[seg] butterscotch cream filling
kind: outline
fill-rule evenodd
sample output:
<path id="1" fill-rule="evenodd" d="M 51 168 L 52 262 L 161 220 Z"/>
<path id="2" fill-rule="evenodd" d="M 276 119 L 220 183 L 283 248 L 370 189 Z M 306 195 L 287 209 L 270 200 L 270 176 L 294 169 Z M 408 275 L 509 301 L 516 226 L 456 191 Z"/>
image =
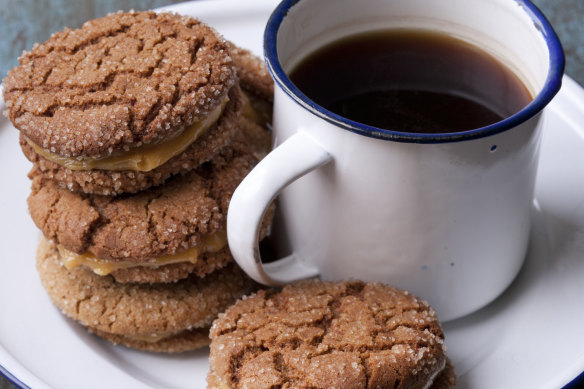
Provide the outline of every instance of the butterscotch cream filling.
<path id="1" fill-rule="evenodd" d="M 125 269 L 137 267 L 156 267 L 178 263 L 185 263 L 189 262 L 195 264 L 201 254 L 218 252 L 225 247 L 227 243 L 227 239 L 225 231 L 221 231 L 203 237 L 199 245 L 176 254 L 160 256 L 151 261 L 145 262 L 123 261 L 113 261 L 100 259 L 90 252 L 82 254 L 78 254 L 68 250 L 60 245 L 57 246 L 62 260 L 63 266 L 69 270 L 79 266 L 84 266 L 90 269 L 96 274 L 102 276 L 108 275 L 115 271 Z"/>
<path id="2" fill-rule="evenodd" d="M 217 122 L 223 111 L 229 99 L 225 97 L 222 104 L 209 113 L 206 118 L 193 124 L 186 128 L 183 132 L 171 139 L 161 143 L 144 145 L 127 151 L 121 154 L 97 158 L 72 158 L 64 157 L 46 150 L 33 142 L 29 139 L 25 138 L 35 152 L 46 159 L 72 170 L 90 170 L 94 169 L 107 170 L 128 170 L 145 172 L 150 171 L 166 162 L 184 151 L 213 125 Z"/>

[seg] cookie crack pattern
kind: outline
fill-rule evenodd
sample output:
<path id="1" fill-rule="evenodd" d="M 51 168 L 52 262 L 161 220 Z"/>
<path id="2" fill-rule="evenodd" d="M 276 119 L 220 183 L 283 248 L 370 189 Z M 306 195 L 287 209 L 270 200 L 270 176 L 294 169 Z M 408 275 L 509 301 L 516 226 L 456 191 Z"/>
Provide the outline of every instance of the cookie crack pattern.
<path id="1" fill-rule="evenodd" d="M 56 197 L 52 199 L 52 201 L 47 204 L 48 208 L 48 211 L 46 215 L 41 219 L 40 223 L 42 226 L 46 226 L 49 219 L 57 212 L 56 209 L 58 202 L 59 204 L 60 198 Z"/>
<path id="2" fill-rule="evenodd" d="M 45 85 L 47 81 L 48 80 L 55 69 L 56 68 L 50 68 L 49 70 L 42 75 L 42 78 L 41 85 Z M 19 88 L 19 91 L 24 91 L 28 89 L 24 89 L 20 90 Z"/>
<path id="3" fill-rule="evenodd" d="M 91 299 L 91 297 L 90 296 L 86 296 L 82 298 L 76 301 L 75 302 L 74 314 L 78 316 L 82 311 L 82 305 Z M 89 323 L 82 323 L 85 325 L 89 325 Z"/>
<path id="4" fill-rule="evenodd" d="M 204 41 L 205 40 L 197 39 L 195 45 L 191 52 L 190 63 L 190 65 L 194 65 L 197 60 L 199 54 L 199 50 L 202 48 Z"/>
<path id="5" fill-rule="evenodd" d="M 263 128 L 257 128 L 254 133 L 237 124 L 242 104 L 242 93 L 236 84 L 229 92 L 229 100 L 225 106 L 223 114 L 215 124 L 182 153 L 172 158 L 163 165 L 148 172 L 119 171 L 115 178 L 110 175 L 110 171 L 101 170 L 79 171 L 74 171 L 41 157 L 27 141 L 25 135 L 21 134 L 19 139 L 20 145 L 25 155 L 34 165 L 34 174 L 41 174 L 54 180 L 62 187 L 77 192 L 93 193 L 103 195 L 114 195 L 122 193 L 133 193 L 162 183 L 172 176 L 191 170 L 202 163 L 222 154 L 221 159 L 225 161 L 230 159 L 232 154 L 229 150 L 235 147 L 246 150 L 247 154 L 257 149 L 265 151 L 270 145 L 268 132 Z M 130 123 L 134 123 L 132 108 L 128 112 L 130 119 Z M 226 144 L 231 140 L 228 148 Z"/>
<path id="6" fill-rule="evenodd" d="M 154 197 L 151 199 L 149 199 L 145 205 L 145 209 L 147 216 L 147 231 L 148 235 L 154 237 L 155 235 L 155 230 L 156 226 L 153 220 L 154 214 L 150 209 L 150 205 L 156 200 L 163 196 L 161 192 L 159 195 Z"/>
<path id="7" fill-rule="evenodd" d="M 108 195 L 95 195 L 74 193 L 58 186 L 54 181 L 37 174 L 33 175 L 33 190 L 28 202 L 32 218 L 47 237 L 54 239 L 66 249 L 81 254 L 89 251 L 98 258 L 108 260 L 148 261 L 163 255 L 171 255 L 197 245 L 204 235 L 225 232 L 225 211 L 230 197 L 237 184 L 253 166 L 255 159 L 249 156 L 225 161 L 221 158 L 182 176 L 176 176 L 166 182 L 164 187 L 158 186 L 136 194 Z M 111 173 L 111 178 L 115 179 L 122 173 Z"/>
<path id="8" fill-rule="evenodd" d="M 355 388 L 400 387 L 406 381 L 421 384 L 444 364 L 443 334 L 434 312 L 424 302 L 387 286 L 352 282 L 336 289 L 302 282 L 300 286 L 285 287 L 279 294 L 263 291 L 245 301 L 254 300 L 256 305 L 251 302 L 239 304 L 217 320 L 211 331 L 212 340 L 211 359 L 214 371 L 221 376 L 231 377 L 233 385 L 254 379 L 254 366 L 265 366 L 264 379 L 258 375 L 255 379 L 263 380 L 267 387 L 273 384 L 280 388 L 284 384 L 297 388 L 323 388 L 335 386 Z M 334 380 L 341 376 L 347 379 L 346 386 Z M 214 365 L 213 361 L 225 358 L 229 363 Z M 394 384 L 387 386 L 381 383 L 390 381 Z"/>
<path id="9" fill-rule="evenodd" d="M 68 47 L 65 45 L 60 47 L 58 46 L 54 46 L 51 48 L 55 51 L 65 52 L 69 54 L 75 54 L 84 49 L 90 46 L 96 45 L 106 39 L 109 38 L 126 33 L 131 27 L 130 25 L 125 25 L 118 28 L 114 30 L 110 31 L 104 33 L 100 36 L 93 37 L 89 36 L 72 47 Z M 66 38 L 70 38 L 69 37 L 73 31 L 69 29 Z M 66 39 L 63 40 L 66 42 Z"/>
<path id="10" fill-rule="evenodd" d="M 102 314 L 97 321 L 100 324 L 96 327 L 104 331 L 111 332 L 115 332 L 116 321 L 117 319 L 116 311 L 118 311 L 120 304 L 122 300 L 122 296 L 115 296 L 106 302 L 108 303 L 98 304 L 104 309 Z M 91 311 L 95 307 L 89 304 L 87 311 Z M 84 314 L 80 312 L 79 315 L 84 317 L 87 313 Z"/>
<path id="11" fill-rule="evenodd" d="M 89 224 L 89 227 L 84 236 L 83 243 L 83 251 L 80 253 L 85 253 L 88 249 L 88 248 L 94 244 L 93 237 L 98 233 L 99 229 L 111 222 L 108 219 L 100 216 L 101 217 L 95 218 L 93 222 Z"/>
<path id="12" fill-rule="evenodd" d="M 100 204 L 96 203 L 96 198 L 90 195 L 80 195 L 84 200 L 88 202 L 90 209 L 94 210 L 98 213 L 99 217 L 91 224 L 86 234 L 86 238 L 84 240 L 83 251 L 77 253 L 81 254 L 85 253 L 88 249 L 96 244 L 95 240 L 95 236 L 98 235 L 100 230 L 110 224 L 111 220 L 100 211 L 109 204 L 114 199 L 103 196 L 99 198 Z"/>
<path id="13" fill-rule="evenodd" d="M 365 357 L 362 353 L 359 356 L 359 362 L 361 366 L 365 369 L 366 373 L 364 379 L 365 380 L 364 385 L 365 388 L 370 388 L 370 376 L 372 375 L 370 370 L 368 368 L 367 370 L 368 362 L 369 358 Z M 394 387 L 399 388 L 399 385 Z"/>
<path id="14" fill-rule="evenodd" d="M 237 354 L 236 354 L 230 359 L 229 364 L 230 378 L 231 382 L 237 385 L 238 384 L 240 379 L 238 374 L 243 364 L 244 355 L 244 351 L 242 349 L 242 351 Z"/>
<path id="15" fill-rule="evenodd" d="M 20 58 L 20 66 L 10 71 L 4 82 L 4 93 L 11 119 L 18 129 L 39 146 L 66 157 L 89 156 L 104 156 L 123 149 L 124 145 L 133 147 L 138 143 L 151 143 L 183 130 L 185 126 L 202 119 L 220 103 L 234 83 L 234 67 L 226 46 L 211 29 L 192 19 L 176 15 L 140 12 L 131 14 L 114 14 L 85 25 L 79 30 L 69 30 L 54 35 L 49 41 L 37 46 Z M 92 139 L 99 134 L 103 144 L 82 141 L 81 134 Z"/>

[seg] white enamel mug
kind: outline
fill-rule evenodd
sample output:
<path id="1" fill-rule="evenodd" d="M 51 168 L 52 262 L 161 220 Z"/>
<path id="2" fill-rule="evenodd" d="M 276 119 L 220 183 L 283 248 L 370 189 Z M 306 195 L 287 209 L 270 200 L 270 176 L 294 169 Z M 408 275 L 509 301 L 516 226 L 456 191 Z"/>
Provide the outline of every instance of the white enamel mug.
<path id="1" fill-rule="evenodd" d="M 544 108 L 559 90 L 564 67 L 564 58 L 561 45 L 551 26 L 537 8 L 526 0 L 285 0 L 276 8 L 266 27 L 264 47 L 267 64 L 276 84 L 274 100 L 273 131 L 276 147 L 248 176 L 235 191 L 228 211 L 227 230 L 230 249 L 239 265 L 256 281 L 269 285 L 278 285 L 317 275 L 326 280 L 360 279 L 381 281 L 409 291 L 429 301 L 443 321 L 460 317 L 478 309 L 496 298 L 512 281 L 520 269 L 526 253 Z M 464 132 L 440 134 L 418 134 L 378 129 L 343 118 L 316 104 L 295 87 L 286 74 L 315 49 L 345 36 L 361 32 L 388 28 L 413 28 L 444 32 L 481 47 L 515 72 L 535 98 L 530 104 L 518 113 L 495 124 Z M 277 194 L 293 254 L 270 264 L 263 264 L 258 250 L 258 232 L 265 209 Z"/>

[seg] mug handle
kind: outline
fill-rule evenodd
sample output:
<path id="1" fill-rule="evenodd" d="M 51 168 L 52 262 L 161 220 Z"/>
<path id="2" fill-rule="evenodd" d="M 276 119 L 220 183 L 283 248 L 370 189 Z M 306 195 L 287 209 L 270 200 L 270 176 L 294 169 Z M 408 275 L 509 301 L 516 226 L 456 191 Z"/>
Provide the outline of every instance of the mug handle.
<path id="1" fill-rule="evenodd" d="M 309 135 L 302 130 L 293 135 L 273 150 L 247 175 L 234 192 L 230 202 L 227 218 L 227 236 L 231 252 L 237 263 L 252 279 L 263 284 L 271 286 L 279 286 L 295 280 L 313 277 L 318 275 L 318 270 L 314 267 L 304 264 L 294 253 L 286 257 L 264 265 L 259 252 L 259 234 L 264 213 L 274 198 L 288 185 L 304 175 L 332 160 L 332 156 Z"/>

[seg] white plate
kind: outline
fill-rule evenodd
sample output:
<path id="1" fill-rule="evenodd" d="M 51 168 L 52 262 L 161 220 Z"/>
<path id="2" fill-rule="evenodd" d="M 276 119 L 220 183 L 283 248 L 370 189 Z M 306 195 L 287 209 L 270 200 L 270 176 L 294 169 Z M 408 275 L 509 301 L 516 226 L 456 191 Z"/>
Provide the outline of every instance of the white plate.
<path id="1" fill-rule="evenodd" d="M 571 79 L 565 77 L 563 89 L 551 105 L 544 134 L 537 188 L 538 209 L 534 209 L 534 223 L 528 258 L 517 280 L 498 300 L 474 315 L 445 325 L 448 352 L 456 368 L 460 388 L 559 388 L 584 371 L 584 337 L 581 332 L 584 321 L 584 90 Z M 0 117 L 0 246 L 2 250 L 0 262 L 0 371 L 22 386 L 37 388 L 203 388 L 208 367 L 208 349 L 175 356 L 150 354 L 113 346 L 89 334 L 79 326 L 61 315 L 53 306 L 41 286 L 34 267 L 35 250 L 39 234 L 28 214 L 26 204 L 30 183 L 26 176 L 30 166 L 18 146 L 17 133 L 5 118 Z M 196 16 L 214 26 L 227 38 L 261 54 L 263 26 L 276 1 L 221 1 L 186 3 L 172 7 L 175 11 Z"/>

